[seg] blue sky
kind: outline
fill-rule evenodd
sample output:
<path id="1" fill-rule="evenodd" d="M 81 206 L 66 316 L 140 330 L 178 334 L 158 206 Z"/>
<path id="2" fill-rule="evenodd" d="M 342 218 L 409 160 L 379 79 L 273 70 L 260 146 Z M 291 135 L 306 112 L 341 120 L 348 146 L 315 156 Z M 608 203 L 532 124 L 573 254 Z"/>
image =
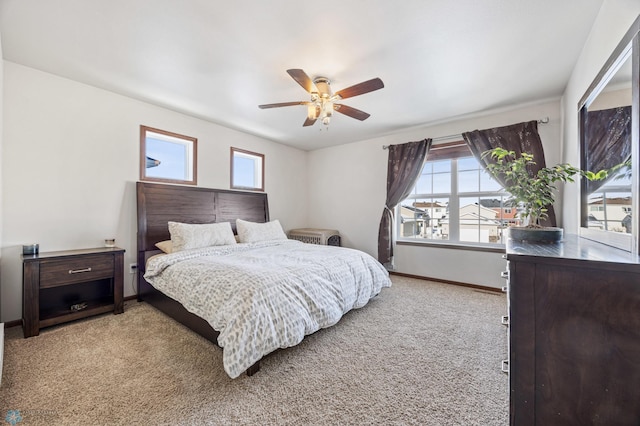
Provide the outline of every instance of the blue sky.
<path id="1" fill-rule="evenodd" d="M 185 167 L 187 152 L 185 145 L 164 140 L 147 137 L 146 142 L 146 155 L 161 162 L 158 166 L 146 169 L 146 176 L 151 177 L 181 180 L 190 180 Z"/>
<path id="2" fill-rule="evenodd" d="M 241 157 L 236 155 L 234 158 L 234 186 L 249 187 L 254 187 L 255 183 L 254 168 L 255 160 L 248 158 Z"/>

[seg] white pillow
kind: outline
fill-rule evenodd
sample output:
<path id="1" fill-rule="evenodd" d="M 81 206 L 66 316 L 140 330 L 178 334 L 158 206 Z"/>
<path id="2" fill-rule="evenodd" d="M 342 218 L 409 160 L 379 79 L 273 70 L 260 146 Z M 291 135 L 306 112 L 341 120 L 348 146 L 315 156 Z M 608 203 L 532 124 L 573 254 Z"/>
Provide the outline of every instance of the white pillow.
<path id="1" fill-rule="evenodd" d="M 171 236 L 172 248 L 172 252 L 205 247 L 237 244 L 230 223 L 226 222 L 205 224 L 190 224 L 175 222 L 167 222 Z"/>
<path id="2" fill-rule="evenodd" d="M 277 220 L 265 223 L 260 223 L 245 221 L 237 218 L 236 223 L 237 232 L 239 237 L 239 242 L 243 243 L 258 242 L 262 241 L 287 239 L 287 237 L 283 230 L 279 221 Z"/>

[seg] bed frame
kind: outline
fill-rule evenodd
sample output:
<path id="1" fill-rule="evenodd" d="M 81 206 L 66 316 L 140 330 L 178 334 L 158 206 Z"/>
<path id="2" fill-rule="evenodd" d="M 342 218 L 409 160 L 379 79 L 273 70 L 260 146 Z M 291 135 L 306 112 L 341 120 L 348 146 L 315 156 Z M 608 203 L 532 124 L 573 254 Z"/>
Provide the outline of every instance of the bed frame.
<path id="1" fill-rule="evenodd" d="M 172 221 L 187 223 L 203 223 L 230 222 L 234 233 L 236 233 L 236 218 L 263 223 L 269 221 L 267 194 L 153 183 L 137 182 L 137 214 L 138 230 L 137 234 L 138 290 L 137 299 L 148 303 L 217 345 L 218 333 L 203 319 L 187 311 L 180 303 L 158 291 L 144 279 L 145 267 L 148 258 L 161 252 L 154 245 L 159 242 L 170 239 L 167 222 Z M 259 361 L 247 370 L 247 375 L 252 375 L 260 369 Z"/>

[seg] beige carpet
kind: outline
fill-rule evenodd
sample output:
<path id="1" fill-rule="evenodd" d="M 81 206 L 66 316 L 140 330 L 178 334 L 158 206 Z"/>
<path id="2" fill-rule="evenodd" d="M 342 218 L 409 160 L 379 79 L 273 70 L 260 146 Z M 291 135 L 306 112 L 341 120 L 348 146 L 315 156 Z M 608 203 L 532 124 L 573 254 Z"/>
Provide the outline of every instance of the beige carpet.
<path id="1" fill-rule="evenodd" d="M 309 425 L 380 424 L 389 425 L 506 425 L 508 421 L 507 376 L 500 371 L 500 362 L 506 355 L 506 332 L 499 319 L 506 312 L 506 298 L 500 294 L 394 276 L 394 286 L 385 290 L 365 307 L 347 314 L 337 325 L 308 337 L 296 347 L 278 351 L 263 360 L 261 372 L 251 377 L 229 378 L 223 370 L 221 349 L 191 332 L 145 303 L 127 302 L 124 315 L 106 315 L 43 330 L 38 337 L 23 339 L 21 328 L 15 327 L 6 330 L 4 372 L 0 393 L 0 421 L 4 420 L 9 410 L 18 410 L 22 420 L 18 425 L 39 424 L 54 425 L 145 424 L 190 425 L 210 424 Z"/>

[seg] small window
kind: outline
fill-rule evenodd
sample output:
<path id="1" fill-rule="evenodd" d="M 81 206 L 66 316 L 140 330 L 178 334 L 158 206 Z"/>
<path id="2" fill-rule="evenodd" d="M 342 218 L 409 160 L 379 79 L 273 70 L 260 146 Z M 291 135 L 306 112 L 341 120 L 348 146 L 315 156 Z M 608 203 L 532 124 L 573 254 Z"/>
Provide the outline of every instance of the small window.
<path id="1" fill-rule="evenodd" d="M 140 145 L 141 149 L 140 156 L 140 180 L 160 182 L 197 185 L 197 139 L 190 137 L 144 126 L 140 126 Z"/>
<path id="2" fill-rule="evenodd" d="M 257 153 L 231 147 L 231 188 L 245 190 L 264 191 L 264 155 Z"/>

